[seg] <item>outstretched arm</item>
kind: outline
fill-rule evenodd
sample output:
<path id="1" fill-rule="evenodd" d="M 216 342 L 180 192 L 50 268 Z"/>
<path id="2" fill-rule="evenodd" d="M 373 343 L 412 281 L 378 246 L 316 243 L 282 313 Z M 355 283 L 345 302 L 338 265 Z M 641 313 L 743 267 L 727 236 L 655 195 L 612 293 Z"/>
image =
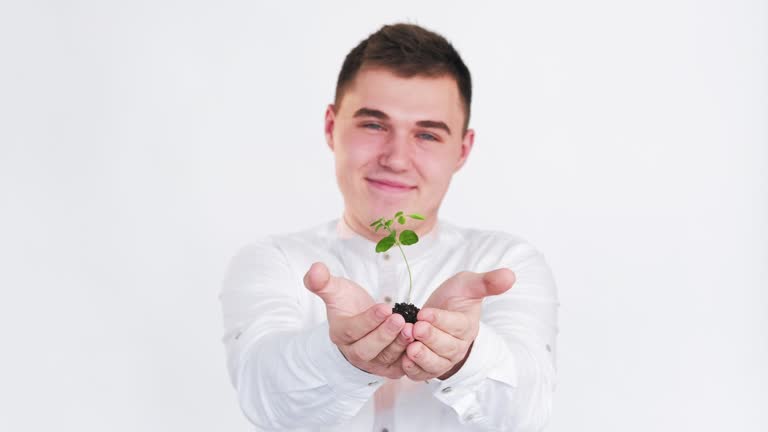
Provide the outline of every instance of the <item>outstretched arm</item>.
<path id="1" fill-rule="evenodd" d="M 493 430 L 540 431 L 549 420 L 555 376 L 554 345 L 556 333 L 556 311 L 558 304 L 553 278 L 542 256 L 528 245 L 521 244 L 511 250 L 502 262 L 506 267 L 485 273 L 461 272 L 437 288 L 420 312 L 414 331 L 417 341 L 409 345 L 402 365 L 409 378 L 421 380 L 436 377 L 443 381 L 433 396 L 454 409 L 461 422 Z"/>
<path id="2" fill-rule="evenodd" d="M 298 278 L 280 249 L 266 239 L 243 249 L 232 261 L 220 297 L 224 315 L 225 333 L 223 340 L 226 347 L 228 370 L 243 412 L 250 421 L 259 427 L 279 429 L 332 425 L 345 422 L 355 416 L 379 386 L 381 379 L 377 374 L 396 376 L 400 368 L 398 360 L 410 339 L 400 333 L 404 327 L 401 316 L 392 317 L 388 306 L 375 304 L 365 291 L 351 282 L 329 275 L 324 265 L 316 263 L 304 277 L 305 287 L 333 305 L 329 310 L 329 321 L 307 328 L 303 324 L 304 305 L 300 304 Z M 367 356 L 378 348 L 373 357 L 377 368 L 350 364 L 335 340 L 354 355 Z M 335 301 L 342 289 L 347 295 Z M 358 339 L 366 339 L 366 343 L 358 343 Z"/>

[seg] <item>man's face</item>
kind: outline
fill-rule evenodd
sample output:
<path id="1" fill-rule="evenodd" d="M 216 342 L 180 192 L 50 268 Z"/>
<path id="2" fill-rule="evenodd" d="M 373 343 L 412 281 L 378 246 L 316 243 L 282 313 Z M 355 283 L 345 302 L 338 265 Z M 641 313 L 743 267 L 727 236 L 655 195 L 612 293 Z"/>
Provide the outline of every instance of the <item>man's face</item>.
<path id="1" fill-rule="evenodd" d="M 327 144 L 334 151 L 337 181 L 345 201 L 345 219 L 355 231 L 374 240 L 369 224 L 380 217 L 390 218 L 398 211 L 423 214 L 428 219 L 421 223 L 410 222 L 408 226 L 424 233 L 430 230 L 436 221 L 438 210 L 453 175 L 464 163 L 473 145 L 474 131 L 463 132 L 465 114 L 456 81 L 451 76 L 402 78 L 388 70 L 380 68 L 362 68 L 344 93 L 338 108 L 330 105 L 326 111 L 325 128 Z"/>

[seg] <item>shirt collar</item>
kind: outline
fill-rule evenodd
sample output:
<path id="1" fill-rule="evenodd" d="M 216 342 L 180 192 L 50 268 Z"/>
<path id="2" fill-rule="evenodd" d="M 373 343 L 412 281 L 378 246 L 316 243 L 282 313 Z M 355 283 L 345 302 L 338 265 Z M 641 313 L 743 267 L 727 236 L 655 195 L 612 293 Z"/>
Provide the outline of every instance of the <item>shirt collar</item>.
<path id="1" fill-rule="evenodd" d="M 375 252 L 375 247 L 377 243 L 366 238 L 352 230 L 342 216 L 336 223 L 336 229 L 337 235 L 344 249 L 353 252 L 359 256 L 376 258 L 383 255 Z M 430 254 L 436 247 L 440 237 L 442 224 L 439 218 L 434 227 L 426 234 L 419 237 L 419 241 L 415 244 L 403 247 L 406 256 L 410 262 L 414 261 Z M 388 252 L 401 255 L 394 245 Z"/>

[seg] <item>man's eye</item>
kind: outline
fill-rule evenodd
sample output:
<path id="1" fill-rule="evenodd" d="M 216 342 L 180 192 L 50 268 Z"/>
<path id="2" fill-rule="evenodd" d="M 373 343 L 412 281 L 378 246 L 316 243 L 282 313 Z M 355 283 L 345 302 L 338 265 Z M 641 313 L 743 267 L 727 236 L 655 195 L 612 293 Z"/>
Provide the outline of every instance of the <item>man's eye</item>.
<path id="1" fill-rule="evenodd" d="M 437 138 L 437 137 L 431 134 L 425 133 L 421 133 L 417 135 L 420 139 L 435 141 L 439 140 Z"/>
<path id="2" fill-rule="evenodd" d="M 385 129 L 380 125 L 375 123 L 367 123 L 362 125 L 364 128 L 368 128 L 374 130 L 381 130 Z"/>

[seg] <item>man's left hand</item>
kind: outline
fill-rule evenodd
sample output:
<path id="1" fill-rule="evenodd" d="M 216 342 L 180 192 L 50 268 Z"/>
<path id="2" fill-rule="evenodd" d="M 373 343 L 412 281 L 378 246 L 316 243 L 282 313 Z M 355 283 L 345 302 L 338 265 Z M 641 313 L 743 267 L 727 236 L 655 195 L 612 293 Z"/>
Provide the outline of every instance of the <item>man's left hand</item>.
<path id="1" fill-rule="evenodd" d="M 418 314 L 413 329 L 414 342 L 409 344 L 402 359 L 402 367 L 406 375 L 414 381 L 422 381 L 437 377 L 442 380 L 449 378 L 459 370 L 467 358 L 478 332 L 483 298 L 488 296 L 499 295 L 510 289 L 515 281 L 515 274 L 507 268 L 502 268 L 484 273 L 461 272 L 448 279 L 434 291 Z"/>

